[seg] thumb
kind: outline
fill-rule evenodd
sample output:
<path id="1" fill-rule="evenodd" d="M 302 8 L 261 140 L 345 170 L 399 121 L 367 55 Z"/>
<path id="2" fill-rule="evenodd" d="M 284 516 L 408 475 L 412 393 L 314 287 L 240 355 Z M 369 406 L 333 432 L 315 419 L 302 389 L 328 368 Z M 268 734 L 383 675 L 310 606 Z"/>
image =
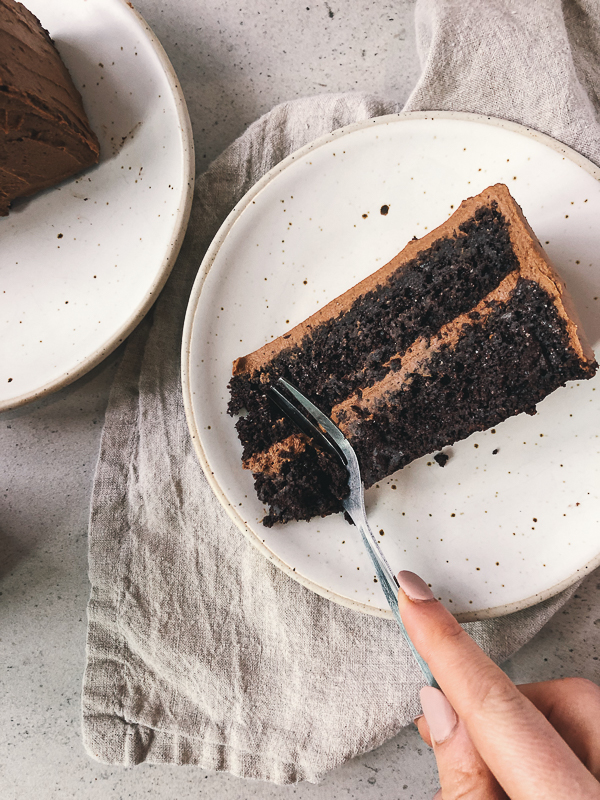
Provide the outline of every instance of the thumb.
<path id="1" fill-rule="evenodd" d="M 420 719 L 418 725 L 421 735 L 425 738 L 429 734 L 436 758 L 441 788 L 441 799 L 446 800 L 506 800 L 506 795 L 475 748 L 464 725 L 459 719 L 448 700 L 440 690 L 430 687 L 424 687 L 421 691 L 421 700 L 424 717 Z"/>

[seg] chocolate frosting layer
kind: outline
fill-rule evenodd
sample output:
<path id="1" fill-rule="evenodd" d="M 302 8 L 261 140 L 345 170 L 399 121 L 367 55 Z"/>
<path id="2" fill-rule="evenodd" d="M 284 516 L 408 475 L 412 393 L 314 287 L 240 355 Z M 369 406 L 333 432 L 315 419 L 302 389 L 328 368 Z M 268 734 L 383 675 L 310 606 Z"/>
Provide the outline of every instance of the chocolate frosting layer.
<path id="1" fill-rule="evenodd" d="M 368 412 L 386 402 L 387 396 L 397 392 L 404 384 L 409 383 L 414 376 L 419 373 L 427 375 L 432 355 L 443 347 L 451 347 L 455 345 L 466 328 L 482 324 L 499 303 L 506 303 L 511 296 L 517 284 L 519 272 L 515 271 L 509 274 L 496 289 L 480 301 L 470 312 L 460 315 L 442 327 L 433 338 L 420 337 L 406 352 L 402 357 L 399 353 L 392 361 L 397 361 L 398 369 L 390 371 L 382 380 L 360 392 L 349 397 L 332 409 L 331 417 L 346 436 L 351 436 L 353 419 L 362 419 L 364 410 Z"/>
<path id="2" fill-rule="evenodd" d="M 243 467 L 250 470 L 255 473 L 278 474 L 283 463 L 292 459 L 306 450 L 309 445 L 309 439 L 305 434 L 299 433 L 289 436 L 281 442 L 277 442 L 273 445 L 265 452 L 255 454 L 247 460 L 243 462 Z"/>
<path id="3" fill-rule="evenodd" d="M 35 16 L 16 0 L 0 0 L 0 215 L 6 215 L 13 198 L 29 195 L 49 187 L 99 161 L 99 143 L 89 124 L 80 95 L 50 38 Z"/>

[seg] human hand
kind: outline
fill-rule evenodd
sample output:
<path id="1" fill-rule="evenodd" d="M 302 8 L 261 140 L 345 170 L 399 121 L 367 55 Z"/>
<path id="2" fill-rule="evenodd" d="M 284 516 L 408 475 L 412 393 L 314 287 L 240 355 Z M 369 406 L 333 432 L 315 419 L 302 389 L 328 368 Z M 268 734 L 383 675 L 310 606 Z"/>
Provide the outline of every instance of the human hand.
<path id="1" fill-rule="evenodd" d="M 517 686 L 481 650 L 416 574 L 404 571 L 398 574 L 400 589 L 398 599 L 401 617 L 412 642 L 429 666 L 443 692 L 427 686 L 420 692 L 424 715 L 416 720 L 421 737 L 434 748 L 442 788 L 435 798 L 446 800 L 560 800 L 600 800 L 600 688 L 590 681 L 574 678 Z"/>

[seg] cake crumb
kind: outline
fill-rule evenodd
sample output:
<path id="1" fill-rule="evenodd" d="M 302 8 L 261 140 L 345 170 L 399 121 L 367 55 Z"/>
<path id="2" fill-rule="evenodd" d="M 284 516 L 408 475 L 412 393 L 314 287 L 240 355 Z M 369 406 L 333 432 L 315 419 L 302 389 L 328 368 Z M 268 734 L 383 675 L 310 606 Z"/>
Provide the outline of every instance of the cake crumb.
<path id="1" fill-rule="evenodd" d="M 446 464 L 449 459 L 449 456 L 441 452 L 439 453 L 438 453 L 434 456 L 434 460 L 437 462 L 439 466 L 443 468 Z"/>

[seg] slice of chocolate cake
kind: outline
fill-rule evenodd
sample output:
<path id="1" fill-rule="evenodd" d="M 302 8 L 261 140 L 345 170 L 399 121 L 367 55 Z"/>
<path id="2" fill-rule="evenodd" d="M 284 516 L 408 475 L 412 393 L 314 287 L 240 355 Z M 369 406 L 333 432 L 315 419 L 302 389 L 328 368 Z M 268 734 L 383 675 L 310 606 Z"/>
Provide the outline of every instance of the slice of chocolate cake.
<path id="1" fill-rule="evenodd" d="M 565 288 L 506 186 L 497 184 L 463 203 L 447 222 L 421 239 L 412 241 L 392 261 L 275 341 L 234 362 L 229 413 L 244 413 L 235 424 L 243 447 L 243 466 L 253 471 L 258 498 L 270 507 L 264 525 L 339 511 L 347 488 L 345 473 L 328 454 L 320 451 L 274 407 L 264 392 L 281 375 L 293 383 L 338 424 L 355 449 L 367 488 L 410 462 L 522 412 L 535 413 L 536 404 L 568 380 L 591 378 L 598 367 Z"/>
<path id="2" fill-rule="evenodd" d="M 28 196 L 59 182 L 98 162 L 99 144 L 86 116 L 80 95 L 50 38 L 35 16 L 16 0 L 0 0 L 0 216 L 7 216 L 11 201 L 18 197 Z"/>

